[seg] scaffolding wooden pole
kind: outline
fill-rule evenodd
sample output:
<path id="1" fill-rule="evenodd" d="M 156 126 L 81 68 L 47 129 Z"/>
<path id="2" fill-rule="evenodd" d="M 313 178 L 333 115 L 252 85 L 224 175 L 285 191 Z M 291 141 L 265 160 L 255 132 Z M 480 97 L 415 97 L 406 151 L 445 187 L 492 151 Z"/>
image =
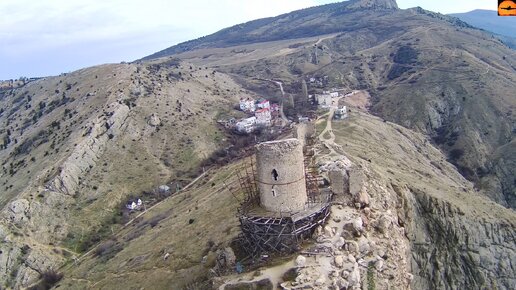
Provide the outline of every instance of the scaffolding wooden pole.
<path id="1" fill-rule="evenodd" d="M 278 213 L 272 213 L 268 214 L 262 210 L 257 213 L 252 212 L 253 208 L 259 207 L 259 194 L 256 181 L 256 172 L 254 158 L 250 156 L 249 161 L 243 165 L 243 168 L 237 172 L 238 181 L 240 185 L 240 192 L 245 192 L 245 197 L 238 210 L 238 215 L 242 232 L 240 236 L 240 240 L 243 244 L 243 249 L 247 251 L 248 255 L 255 258 L 267 253 L 291 253 L 297 250 L 301 241 L 306 238 L 311 236 L 316 227 L 324 223 L 329 215 L 329 210 L 331 195 L 321 194 L 319 187 L 320 178 L 317 170 L 314 164 L 314 158 L 311 146 L 315 142 L 308 142 L 309 146 L 306 147 L 307 154 L 305 160 L 305 176 L 309 200 L 305 207 L 305 213 Z"/>

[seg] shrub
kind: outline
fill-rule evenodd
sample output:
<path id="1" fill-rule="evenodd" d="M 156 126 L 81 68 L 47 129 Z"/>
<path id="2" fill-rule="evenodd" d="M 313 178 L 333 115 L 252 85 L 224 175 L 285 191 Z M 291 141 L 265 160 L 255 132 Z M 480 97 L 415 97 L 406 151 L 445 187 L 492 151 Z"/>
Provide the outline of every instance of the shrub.
<path id="1" fill-rule="evenodd" d="M 63 274 L 55 271 L 53 270 L 49 270 L 47 271 L 42 273 L 41 275 L 41 279 L 37 285 L 27 288 L 30 290 L 46 290 L 50 289 L 56 284 L 63 278 Z"/>
<path id="2" fill-rule="evenodd" d="M 110 253 L 112 251 L 116 244 L 116 242 L 112 240 L 109 240 L 101 244 L 95 249 L 94 254 L 95 256 L 100 257 Z"/>
<path id="3" fill-rule="evenodd" d="M 94 256 L 99 257 L 102 261 L 106 261 L 110 259 L 123 249 L 122 245 L 118 243 L 114 240 L 108 240 L 97 247 L 94 252 L 93 251 Z"/>
<path id="4" fill-rule="evenodd" d="M 165 219 L 168 215 L 168 213 L 163 213 L 155 216 L 148 220 L 149 225 L 153 228 L 157 225 L 158 225 L 161 220 Z"/>
<path id="5" fill-rule="evenodd" d="M 455 161 L 459 159 L 463 156 L 464 152 L 464 150 L 457 148 L 450 151 L 450 159 L 454 161 Z"/>

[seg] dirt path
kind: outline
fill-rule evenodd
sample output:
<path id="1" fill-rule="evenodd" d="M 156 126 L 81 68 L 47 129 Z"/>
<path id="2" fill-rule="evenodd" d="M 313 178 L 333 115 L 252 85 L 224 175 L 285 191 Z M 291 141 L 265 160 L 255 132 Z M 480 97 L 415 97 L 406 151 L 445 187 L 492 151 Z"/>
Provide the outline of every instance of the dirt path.
<path id="1" fill-rule="evenodd" d="M 168 197 L 157 203 L 148 208 L 133 218 L 125 224 L 118 231 L 118 233 L 130 225 L 137 219 L 149 212 L 166 201 L 170 198 L 177 195 L 186 190 L 200 179 L 206 175 L 210 170 L 209 168 L 208 170 L 207 170 L 192 181 L 177 193 Z M 93 252 L 100 244 L 98 244 L 92 248 L 87 252 L 83 254 L 75 260 L 75 262 L 79 262 Z"/>
<path id="2" fill-rule="evenodd" d="M 170 196 L 155 204 L 148 208 L 144 211 L 126 223 L 122 228 L 122 229 L 128 226 L 134 222 L 135 220 L 144 215 L 151 210 L 156 207 L 163 203 L 173 196 L 172 194 L 171 196 Z M 181 193 L 181 192 L 186 190 L 192 185 L 195 183 L 201 178 L 207 174 L 210 170 L 208 169 L 200 175 L 195 179 L 188 184 L 182 189 L 177 193 Z"/>
<path id="3" fill-rule="evenodd" d="M 306 134 L 307 129 L 307 125 L 305 123 L 301 123 L 296 125 L 296 132 L 297 138 L 300 142 L 303 148 L 305 146 Z"/>
<path id="4" fill-rule="evenodd" d="M 261 269 L 260 271 L 260 275 L 254 276 L 255 272 L 246 273 L 245 276 L 238 276 L 238 280 L 232 280 L 225 283 L 218 288 L 220 290 L 224 290 L 226 286 L 235 285 L 243 282 L 246 283 L 251 283 L 260 281 L 264 279 L 268 279 L 272 282 L 274 289 L 280 289 L 276 287 L 281 280 L 282 282 L 282 277 L 284 273 L 291 269 L 295 267 L 294 259 L 283 264 L 274 267 Z"/>
<path id="5" fill-rule="evenodd" d="M 281 102 L 279 108 L 280 116 L 283 122 L 282 126 L 283 125 L 284 126 L 288 125 L 289 121 L 284 113 L 283 106 L 283 105 L 285 98 L 285 93 L 282 82 L 273 80 L 272 79 L 268 79 L 254 78 L 257 80 L 269 82 L 271 82 L 279 86 L 279 87 L 281 94 Z"/>
<path id="6" fill-rule="evenodd" d="M 338 154 L 342 154 L 335 151 L 343 152 L 342 151 L 342 147 L 339 145 L 335 143 L 335 136 L 332 129 L 332 122 L 334 114 L 335 111 L 338 105 L 339 101 L 339 100 L 344 97 L 339 97 L 333 100 L 332 101 L 332 105 L 330 106 L 330 110 L 327 116 L 326 125 L 325 129 L 319 134 L 319 139 L 321 143 L 325 144 L 327 148 L 331 151 L 330 155 Z M 327 132 L 330 136 L 331 137 L 327 139 L 324 137 Z"/>
<path id="7" fill-rule="evenodd" d="M 327 39 L 333 38 L 337 36 L 339 34 L 337 33 L 333 34 L 332 34 L 322 38 L 319 38 L 315 44 L 316 45 L 320 44 L 323 41 Z"/>
<path id="8" fill-rule="evenodd" d="M 284 113 L 283 107 L 285 98 L 285 94 L 282 82 L 270 80 L 272 82 L 278 85 L 279 86 L 282 97 L 281 99 L 282 99 L 280 106 L 280 115 L 284 123 L 284 125 L 288 124 L 289 121 Z"/>

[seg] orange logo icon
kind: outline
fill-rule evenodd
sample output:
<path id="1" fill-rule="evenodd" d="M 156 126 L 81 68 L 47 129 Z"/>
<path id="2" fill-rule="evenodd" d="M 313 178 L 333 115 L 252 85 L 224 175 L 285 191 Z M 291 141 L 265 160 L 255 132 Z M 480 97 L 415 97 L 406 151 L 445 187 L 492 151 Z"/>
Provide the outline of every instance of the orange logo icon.
<path id="1" fill-rule="evenodd" d="M 498 15 L 501 16 L 516 16 L 516 4 L 514 1 L 508 0 L 504 0 L 500 1 L 500 0 L 497 2 L 499 3 L 498 8 Z"/>

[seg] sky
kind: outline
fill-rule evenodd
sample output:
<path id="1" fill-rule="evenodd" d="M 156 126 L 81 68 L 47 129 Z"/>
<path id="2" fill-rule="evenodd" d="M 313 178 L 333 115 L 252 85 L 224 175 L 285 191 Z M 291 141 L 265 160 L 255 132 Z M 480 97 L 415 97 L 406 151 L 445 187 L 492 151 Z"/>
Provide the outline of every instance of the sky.
<path id="1" fill-rule="evenodd" d="M 338 1 L 332 0 L 144 0 L 0 0 L 0 71 L 0 79 L 15 79 L 21 77 L 34 77 L 55 75 L 99 64 L 135 60 L 179 43 L 213 33 L 223 28 L 255 19 L 273 16 L 299 9 Z M 402 9 L 419 6 L 425 9 L 445 14 L 470 11 L 476 9 L 496 10 L 496 0 L 397 0 L 398 6 Z"/>

